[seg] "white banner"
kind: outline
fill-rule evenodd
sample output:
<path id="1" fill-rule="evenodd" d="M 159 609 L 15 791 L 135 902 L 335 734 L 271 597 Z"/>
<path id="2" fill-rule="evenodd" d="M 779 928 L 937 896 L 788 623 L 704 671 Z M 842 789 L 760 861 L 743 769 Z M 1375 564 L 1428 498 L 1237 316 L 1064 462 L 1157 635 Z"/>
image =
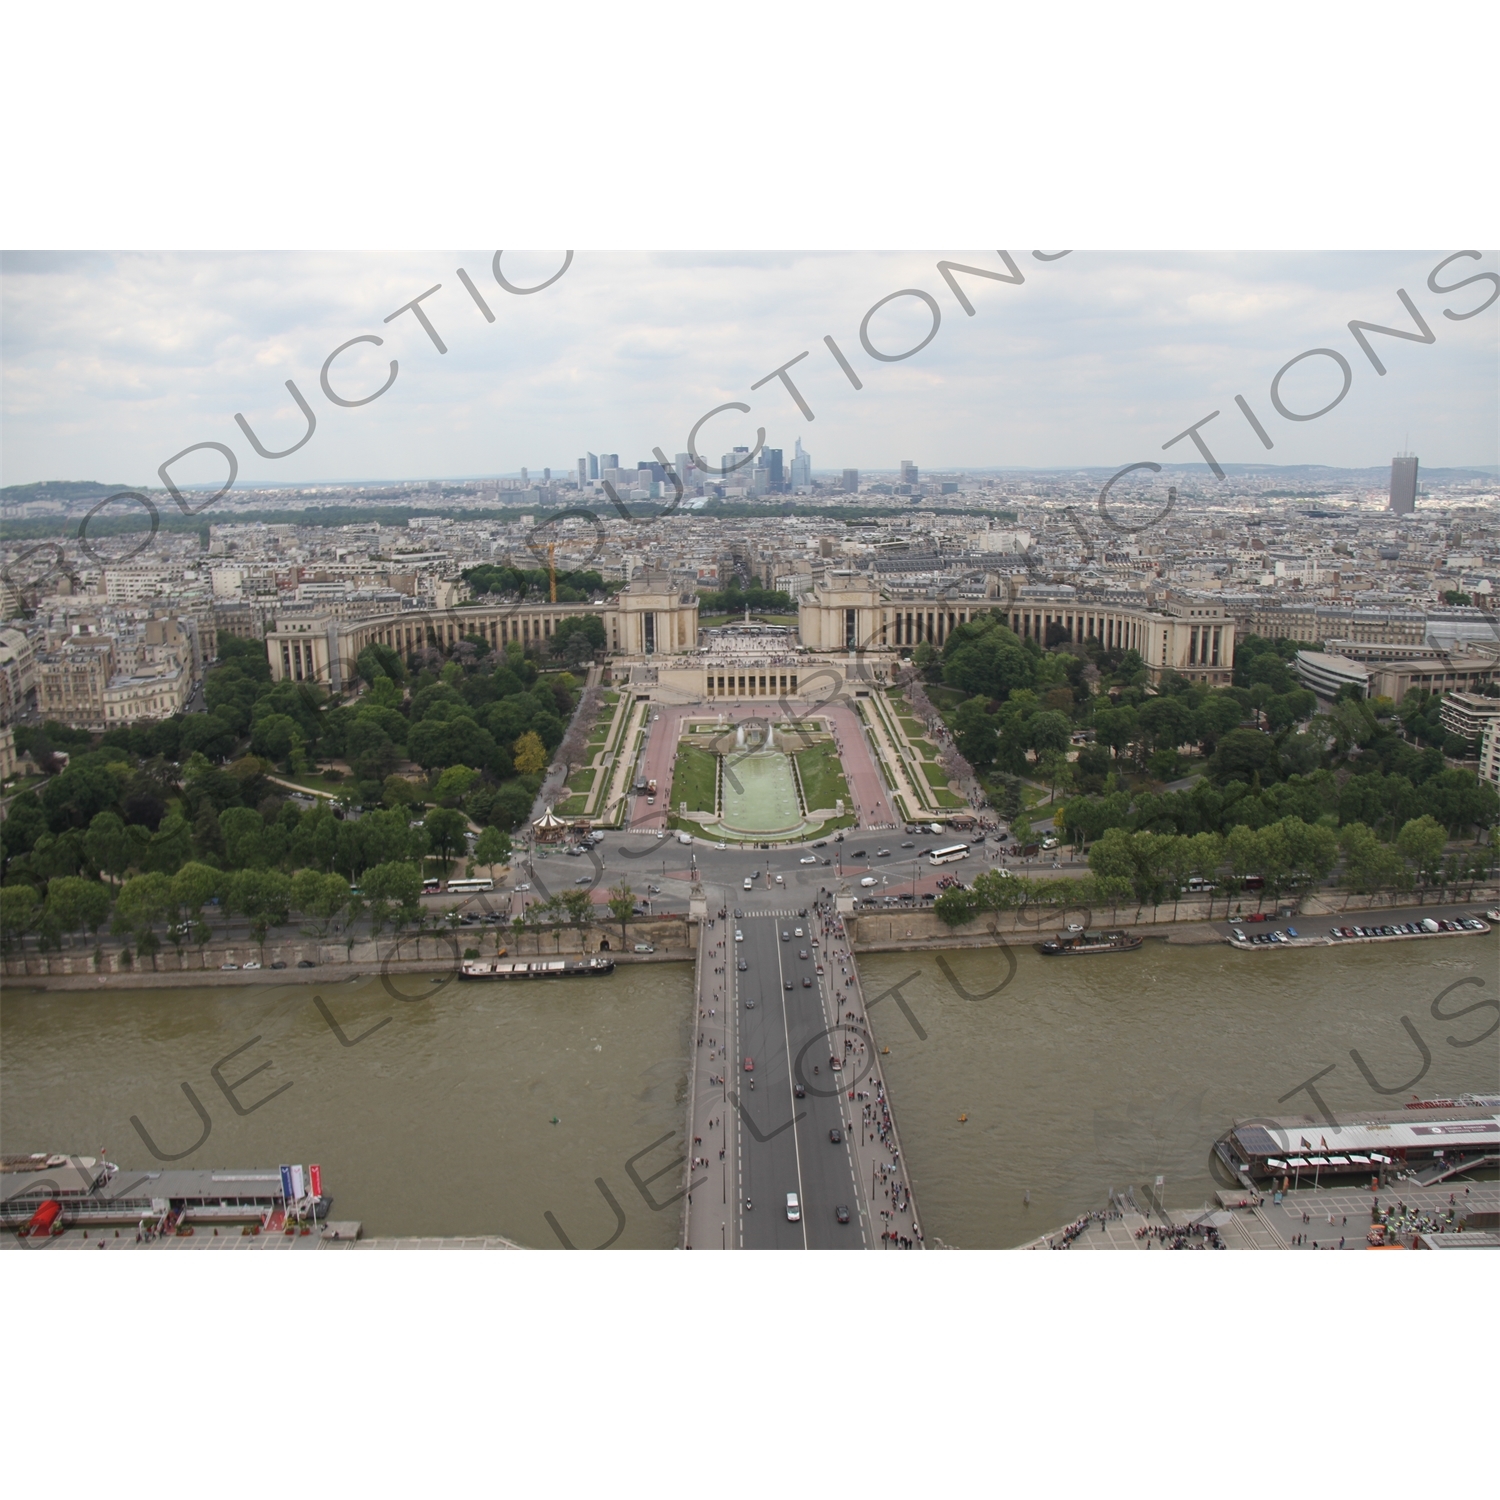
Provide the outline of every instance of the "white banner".
<path id="1" fill-rule="evenodd" d="M 292 1165 L 291 1170 L 293 1195 L 294 1199 L 299 1200 L 304 1196 L 304 1168 L 300 1165 Z"/>

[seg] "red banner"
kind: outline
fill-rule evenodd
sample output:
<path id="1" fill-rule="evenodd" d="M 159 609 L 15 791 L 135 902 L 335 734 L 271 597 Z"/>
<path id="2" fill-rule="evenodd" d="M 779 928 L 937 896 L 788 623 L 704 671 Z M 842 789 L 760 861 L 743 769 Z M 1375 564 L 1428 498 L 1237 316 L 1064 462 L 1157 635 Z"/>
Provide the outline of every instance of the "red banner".
<path id="1" fill-rule="evenodd" d="M 310 1177 L 311 1193 L 315 1197 L 322 1197 L 321 1172 L 319 1164 L 312 1164 L 309 1169 Z"/>

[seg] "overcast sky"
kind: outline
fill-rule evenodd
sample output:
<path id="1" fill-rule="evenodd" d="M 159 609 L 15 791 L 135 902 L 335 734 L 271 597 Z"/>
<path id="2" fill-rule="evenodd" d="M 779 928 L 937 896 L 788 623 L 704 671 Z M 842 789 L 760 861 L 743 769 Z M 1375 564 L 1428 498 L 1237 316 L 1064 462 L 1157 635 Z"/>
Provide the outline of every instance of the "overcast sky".
<path id="1" fill-rule="evenodd" d="M 495 281 L 491 253 L 16 253 L 3 256 L 0 289 L 0 478 L 6 485 L 54 478 L 156 486 L 158 464 L 195 442 L 224 442 L 238 455 L 240 484 L 476 476 L 570 468 L 583 452 L 618 452 L 624 464 L 686 448 L 689 428 L 714 405 L 743 400 L 752 412 L 722 414 L 704 427 L 699 450 L 710 459 L 765 428 L 767 445 L 790 451 L 799 436 L 817 468 L 891 469 L 908 457 L 925 469 L 1002 466 L 1069 467 L 1199 459 L 1188 439 L 1164 454 L 1161 444 L 1216 409 L 1202 434 L 1219 461 L 1381 466 L 1408 442 L 1427 468 L 1500 463 L 1497 305 L 1461 321 L 1497 284 L 1434 294 L 1427 276 L 1455 247 L 1424 252 L 1185 254 L 1079 251 L 1050 262 L 1014 249 L 1024 285 L 957 276 L 976 313 L 969 317 L 936 266 L 943 259 L 1005 272 L 994 249 L 889 253 L 577 253 L 563 276 L 535 295 L 513 296 Z M 1347 397 L 1318 420 L 1292 421 L 1276 413 L 1269 386 L 1285 362 L 1316 347 L 1337 350 L 1353 372 Z M 879 362 L 861 346 L 861 321 L 879 299 L 908 288 L 929 294 L 942 320 L 927 346 L 906 360 Z M 905 295 L 873 314 L 867 333 L 876 350 L 897 354 L 926 337 L 934 318 L 923 300 Z M 1319 354 L 1287 373 L 1279 394 L 1290 411 L 1313 412 L 1337 397 L 1344 378 L 1334 360 Z M 1347 327 L 1351 319 L 1414 330 L 1396 290 L 1405 289 L 1437 339 L 1430 345 L 1371 335 L 1387 374 L 1379 376 Z M 330 379 L 349 398 L 377 389 L 395 358 L 400 372 L 387 393 L 358 409 L 334 406 L 320 388 L 320 367 L 337 345 L 364 333 L 386 340 L 348 349 Z M 233 419 L 241 411 L 269 450 L 288 448 L 307 428 L 284 384 L 292 379 L 318 418 L 312 440 L 285 460 L 260 459 Z M 500 269 L 516 286 L 545 281 L 563 263 L 561 252 L 506 252 Z M 806 349 L 791 374 L 816 418 L 808 423 L 778 379 L 752 392 L 751 385 Z M 179 482 L 221 482 L 223 458 L 200 452 L 172 470 Z M 438 283 L 423 305 L 448 350 L 442 355 L 410 312 L 385 325 L 385 316 Z M 1437 278 L 1446 285 L 1500 266 L 1493 252 L 1452 262 Z M 1268 453 L 1234 403 L 1242 393 L 1276 444 Z M 864 386 L 856 392 L 822 342 L 835 338 Z M 495 317 L 488 323 L 455 273 L 463 266 Z"/>

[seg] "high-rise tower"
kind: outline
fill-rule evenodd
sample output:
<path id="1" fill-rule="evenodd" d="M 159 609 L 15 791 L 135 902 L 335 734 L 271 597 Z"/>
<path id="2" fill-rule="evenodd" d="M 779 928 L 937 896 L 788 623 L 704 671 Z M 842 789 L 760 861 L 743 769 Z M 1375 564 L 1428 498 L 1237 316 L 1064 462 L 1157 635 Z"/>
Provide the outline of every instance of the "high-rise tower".
<path id="1" fill-rule="evenodd" d="M 1409 515 L 1414 512 L 1417 489 L 1418 471 L 1418 457 L 1410 454 L 1402 454 L 1393 457 L 1389 497 L 1389 512 L 1399 515 Z"/>

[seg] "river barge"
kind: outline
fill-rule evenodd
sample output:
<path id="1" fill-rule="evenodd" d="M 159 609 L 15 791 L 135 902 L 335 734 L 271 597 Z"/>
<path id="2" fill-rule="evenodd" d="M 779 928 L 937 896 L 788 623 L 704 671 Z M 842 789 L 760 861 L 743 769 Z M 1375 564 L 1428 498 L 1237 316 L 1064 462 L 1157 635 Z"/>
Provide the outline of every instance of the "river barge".
<path id="1" fill-rule="evenodd" d="M 1091 933 L 1078 929 L 1071 929 L 1058 934 L 1057 938 L 1035 944 L 1037 950 L 1044 956 L 1074 956 L 1135 951 L 1143 945 L 1143 938 L 1114 929 Z"/>
<path id="2" fill-rule="evenodd" d="M 24 1232 L 61 1233 L 63 1228 L 107 1226 L 146 1227 L 157 1233 L 186 1232 L 195 1225 L 273 1227 L 325 1219 L 333 1199 L 328 1194 L 287 1194 L 288 1177 L 281 1168 L 133 1171 L 94 1156 L 38 1153 L 30 1156 L 7 1155 L 0 1159 L 0 1228 Z"/>
<path id="3" fill-rule="evenodd" d="M 612 973 L 615 966 L 613 958 L 597 955 L 582 959 L 564 958 L 529 960 L 500 958 L 488 960 L 464 960 L 459 971 L 460 980 L 516 980 L 600 976 Z"/>

